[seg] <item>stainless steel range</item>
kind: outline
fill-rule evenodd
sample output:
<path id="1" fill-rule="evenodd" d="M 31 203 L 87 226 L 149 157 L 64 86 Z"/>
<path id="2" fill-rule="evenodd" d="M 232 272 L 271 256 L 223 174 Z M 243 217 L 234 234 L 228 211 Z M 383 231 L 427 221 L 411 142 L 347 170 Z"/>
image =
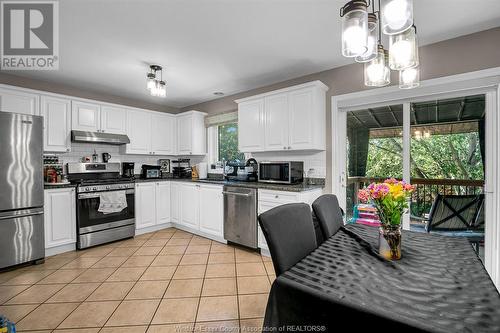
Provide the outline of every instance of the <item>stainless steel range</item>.
<path id="1" fill-rule="evenodd" d="M 120 172 L 121 168 L 120 163 L 67 163 L 68 179 L 77 185 L 77 248 L 81 249 L 117 240 L 135 236 L 135 184 L 133 178 L 121 177 Z"/>

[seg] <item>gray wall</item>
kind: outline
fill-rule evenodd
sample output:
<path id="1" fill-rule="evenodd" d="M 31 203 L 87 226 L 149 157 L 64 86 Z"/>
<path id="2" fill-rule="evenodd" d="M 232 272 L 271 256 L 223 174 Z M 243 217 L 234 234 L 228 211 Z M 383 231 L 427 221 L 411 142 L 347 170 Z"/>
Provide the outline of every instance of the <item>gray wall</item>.
<path id="1" fill-rule="evenodd" d="M 424 46 L 419 49 L 421 68 L 421 80 L 429 79 L 495 67 L 500 67 L 500 27 Z M 331 96 L 369 89 L 363 85 L 363 66 L 359 64 L 348 65 L 290 80 L 206 102 L 186 107 L 180 110 L 198 110 L 213 114 L 237 110 L 237 105 L 234 100 L 318 79 L 330 87 L 326 97 L 327 116 L 325 120 L 326 124 L 327 146 L 326 158 L 327 164 L 327 188 L 331 187 L 331 180 L 329 176 L 331 172 L 331 142 L 332 138 L 331 119 Z M 397 78 L 394 74 L 391 82 L 397 82 Z"/>
<path id="2" fill-rule="evenodd" d="M 3 72 L 0 72 L 0 83 L 10 85 L 60 94 L 83 98 L 129 106 L 170 113 L 178 113 L 180 109 L 163 105 L 144 102 L 133 99 L 108 94 L 101 92 L 84 90 L 66 85 L 59 84 L 41 80 L 17 76 Z"/>

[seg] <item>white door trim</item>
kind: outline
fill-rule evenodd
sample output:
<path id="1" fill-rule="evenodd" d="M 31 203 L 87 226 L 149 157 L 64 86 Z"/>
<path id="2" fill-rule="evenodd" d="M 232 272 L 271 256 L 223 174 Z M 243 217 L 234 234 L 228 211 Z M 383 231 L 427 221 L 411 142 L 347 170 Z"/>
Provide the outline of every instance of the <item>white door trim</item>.
<path id="1" fill-rule="evenodd" d="M 486 94 L 486 116 L 488 120 L 486 123 L 485 194 L 486 205 L 485 216 L 486 229 L 485 266 L 496 286 L 500 289 L 500 227 L 497 222 L 500 218 L 500 196 L 499 192 L 500 186 L 499 157 L 500 137 L 497 133 L 500 129 L 500 119 L 497 115 L 500 108 L 500 67 L 477 71 L 422 81 L 420 87 L 410 90 L 403 90 L 394 86 L 351 93 L 342 95 L 332 96 L 331 102 L 332 150 L 332 184 L 331 193 L 338 195 L 340 204 L 345 208 L 346 203 L 345 190 L 347 178 L 345 174 L 346 164 L 345 148 L 346 126 L 346 110 L 352 110 L 361 109 L 367 106 L 374 107 L 379 105 L 402 104 L 437 98 L 450 98 L 475 94 Z"/>

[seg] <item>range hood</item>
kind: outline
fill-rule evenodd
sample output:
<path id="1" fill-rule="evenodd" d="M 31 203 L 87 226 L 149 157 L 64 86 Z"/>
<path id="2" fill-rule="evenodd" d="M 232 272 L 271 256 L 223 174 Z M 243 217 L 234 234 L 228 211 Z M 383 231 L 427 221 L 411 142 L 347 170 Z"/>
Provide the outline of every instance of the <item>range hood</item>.
<path id="1" fill-rule="evenodd" d="M 74 142 L 98 143 L 102 143 L 116 145 L 128 144 L 130 141 L 129 137 L 126 135 L 106 133 L 71 130 L 71 141 Z"/>

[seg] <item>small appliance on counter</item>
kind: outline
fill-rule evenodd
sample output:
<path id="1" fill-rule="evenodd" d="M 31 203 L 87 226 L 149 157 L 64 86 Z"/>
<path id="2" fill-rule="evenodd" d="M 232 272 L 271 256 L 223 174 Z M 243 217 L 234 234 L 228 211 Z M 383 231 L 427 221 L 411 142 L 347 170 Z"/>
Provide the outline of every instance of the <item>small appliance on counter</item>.
<path id="1" fill-rule="evenodd" d="M 294 161 L 272 162 L 261 162 L 257 164 L 259 165 L 258 180 L 260 182 L 272 183 L 287 184 L 291 184 L 302 183 L 304 178 L 304 163 L 301 161 Z"/>
<path id="2" fill-rule="evenodd" d="M 182 179 L 188 179 L 192 177 L 191 172 L 191 170 L 190 159 L 177 159 L 179 160 L 174 160 L 170 163 L 172 163 L 172 170 L 173 178 Z"/>
<path id="3" fill-rule="evenodd" d="M 195 165 L 196 166 L 192 166 L 191 169 L 192 170 L 191 173 L 192 179 L 197 179 L 195 180 L 199 179 L 199 175 L 197 166 Z"/>
<path id="4" fill-rule="evenodd" d="M 243 181 L 250 182 L 257 181 L 257 161 L 253 158 L 245 162 L 239 160 L 227 162 L 225 170 L 226 170 L 226 174 L 225 178 L 229 181 Z"/>
<path id="5" fill-rule="evenodd" d="M 141 168 L 141 178 L 144 179 L 160 179 L 161 177 L 161 166 L 157 165 L 147 165 L 143 164 Z"/>
<path id="6" fill-rule="evenodd" d="M 121 163 L 122 167 L 122 177 L 127 178 L 131 178 L 131 179 L 135 178 L 134 168 L 135 166 L 134 162 L 123 162 Z"/>
<path id="7" fill-rule="evenodd" d="M 169 178 L 171 177 L 170 172 L 171 172 L 170 167 L 170 159 L 160 159 L 159 158 L 158 163 L 160 166 L 160 167 L 162 178 Z"/>
<path id="8" fill-rule="evenodd" d="M 111 158 L 112 157 L 111 154 L 107 153 L 102 153 L 102 159 L 103 163 L 108 163 L 108 162 Z"/>
<path id="9" fill-rule="evenodd" d="M 197 164 L 197 166 L 199 179 L 207 179 L 208 177 L 208 166 L 206 162 L 204 162 Z"/>

